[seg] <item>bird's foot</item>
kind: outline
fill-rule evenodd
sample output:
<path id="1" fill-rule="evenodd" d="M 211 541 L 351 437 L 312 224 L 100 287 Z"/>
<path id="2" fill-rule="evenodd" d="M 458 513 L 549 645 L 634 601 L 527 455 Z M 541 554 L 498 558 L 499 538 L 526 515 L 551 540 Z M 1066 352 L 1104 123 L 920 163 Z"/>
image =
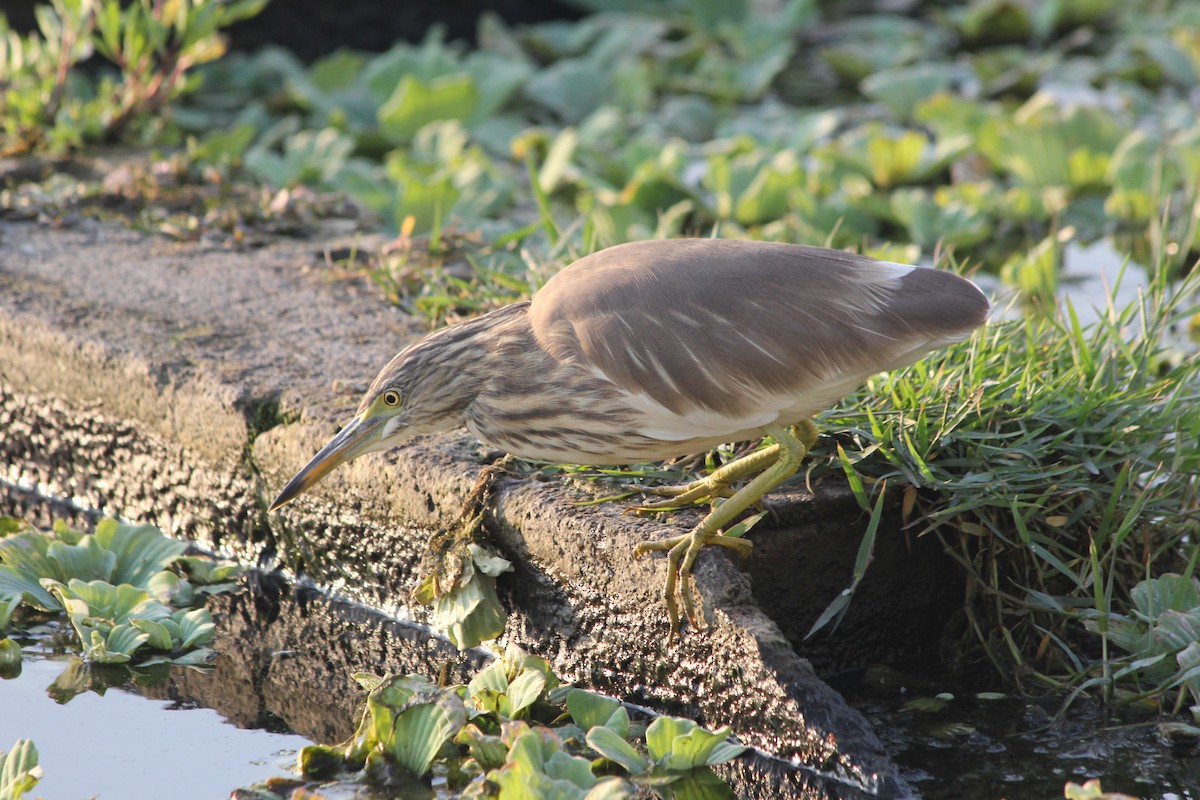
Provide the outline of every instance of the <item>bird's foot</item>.
<path id="1" fill-rule="evenodd" d="M 738 537 L 728 536 L 722 533 L 707 531 L 702 524 L 690 533 L 657 541 L 640 543 L 634 550 L 634 557 L 640 557 L 652 551 L 667 551 L 668 571 L 664 592 L 672 633 L 679 633 L 681 626 L 679 599 L 690 624 L 698 629 L 706 627 L 702 619 L 696 612 L 691 575 L 694 564 L 702 548 L 710 544 L 728 548 L 744 559 L 752 552 L 752 542 Z"/>

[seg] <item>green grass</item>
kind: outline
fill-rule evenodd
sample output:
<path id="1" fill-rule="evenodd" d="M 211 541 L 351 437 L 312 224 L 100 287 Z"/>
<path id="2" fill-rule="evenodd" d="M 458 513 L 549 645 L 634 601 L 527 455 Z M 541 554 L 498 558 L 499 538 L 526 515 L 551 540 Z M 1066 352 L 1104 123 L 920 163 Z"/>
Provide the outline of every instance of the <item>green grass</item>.
<path id="1" fill-rule="evenodd" d="M 1129 308 L 1109 307 L 1096 323 L 1083 327 L 1069 300 L 1048 314 L 1029 314 L 1012 321 L 991 323 L 969 342 L 874 381 L 824 417 L 822 426 L 845 444 L 854 473 L 871 482 L 914 488 L 916 503 L 908 527 L 915 535 L 937 535 L 967 578 L 959 656 L 965 662 L 982 658 L 1010 682 L 1059 687 L 1084 680 L 1093 668 L 1106 669 L 1102 643 L 1079 623 L 1081 608 L 1102 616 L 1129 606 L 1130 592 L 1141 580 L 1188 565 L 1200 522 L 1200 355 L 1169 344 L 1196 315 L 1200 273 L 1174 285 L 1160 269 Z"/>

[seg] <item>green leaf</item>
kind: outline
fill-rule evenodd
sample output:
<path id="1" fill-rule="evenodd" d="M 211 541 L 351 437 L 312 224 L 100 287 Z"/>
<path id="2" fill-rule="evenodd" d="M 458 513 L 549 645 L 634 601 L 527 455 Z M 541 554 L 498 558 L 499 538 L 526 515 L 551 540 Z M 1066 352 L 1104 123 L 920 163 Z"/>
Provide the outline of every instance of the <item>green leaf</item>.
<path id="1" fill-rule="evenodd" d="M 684 772 L 678 779 L 669 785 L 673 800 L 735 800 L 736 796 L 731 786 L 724 781 L 709 768 L 700 768 Z"/>
<path id="2" fill-rule="evenodd" d="M 623 706 L 616 710 L 604 724 L 605 727 L 623 737 L 628 738 L 631 732 L 631 726 L 628 713 Z"/>
<path id="3" fill-rule="evenodd" d="M 560 60 L 533 75 L 524 86 L 523 93 L 526 99 L 550 110 L 566 125 L 577 125 L 596 109 L 603 105 L 611 88 L 611 77 L 589 59 L 576 58 Z"/>
<path id="4" fill-rule="evenodd" d="M 111 519 L 106 519 L 97 524 L 94 536 L 98 544 L 117 555 L 117 564 L 110 580 L 113 584 L 128 584 L 141 587 L 146 586 L 150 579 L 186 552 L 187 544 L 163 535 L 156 527 L 149 525 L 136 526 L 123 524 Z"/>
<path id="5" fill-rule="evenodd" d="M 275 187 L 286 187 L 311 182 L 332 183 L 354 149 L 354 139 L 331 127 L 318 131 L 306 130 L 287 136 L 283 142 L 282 155 L 276 152 L 265 143 L 266 135 L 246 153 L 244 160 L 245 167 Z"/>
<path id="6" fill-rule="evenodd" d="M 176 611 L 170 618 L 179 626 L 179 633 L 181 640 L 177 648 L 185 650 L 201 644 L 205 644 L 211 641 L 215 632 L 215 626 L 210 612 L 206 609 L 200 609 Z"/>
<path id="7" fill-rule="evenodd" d="M 1058 282 L 1063 260 L 1063 244 L 1055 235 L 1044 239 L 1029 251 L 1013 254 L 1001 268 L 1001 277 L 1007 283 L 1016 287 L 1028 297 L 1046 302 L 1050 302 L 1058 288 Z"/>
<path id="8" fill-rule="evenodd" d="M 570 168 L 572 159 L 578 144 L 578 133 L 576 129 L 569 127 L 561 131 L 552 141 L 537 176 L 537 180 L 540 190 L 547 195 L 552 194 L 563 183 L 564 179 Z"/>
<path id="9" fill-rule="evenodd" d="M 189 666 L 206 666 L 210 664 L 214 655 L 213 651 L 209 648 L 201 646 L 194 649 L 188 652 L 170 659 L 170 663 L 178 665 Z M 147 665 L 151 662 L 148 660 L 141 665 Z"/>
<path id="10" fill-rule="evenodd" d="M 562 798 L 566 800 L 582 800 L 596 783 L 587 760 L 564 753 L 561 742 L 552 730 L 544 728 L 531 729 L 525 728 L 516 734 L 509 752 L 508 762 L 503 767 L 488 774 L 489 781 L 500 787 L 500 800 L 522 800 L 526 798 Z"/>
<path id="11" fill-rule="evenodd" d="M 70 545 L 60 541 L 51 542 L 47 549 L 47 557 L 58 562 L 64 579 L 75 578 L 88 581 L 99 580 L 112 583 L 112 576 L 116 567 L 118 558 L 116 553 L 102 547 L 99 541 L 93 536 L 84 536 L 78 545 Z"/>
<path id="12" fill-rule="evenodd" d="M 635 796 L 631 786 L 620 778 L 611 776 L 600 780 L 583 796 L 583 800 L 627 800 Z"/>
<path id="13" fill-rule="evenodd" d="M 546 680 L 542 674 L 534 670 L 526 670 L 510 683 L 507 693 L 509 704 L 509 716 L 514 717 L 537 701 L 546 685 Z"/>
<path id="14" fill-rule="evenodd" d="M 1187 611 L 1200 607 L 1200 590 L 1195 579 L 1172 573 L 1139 582 L 1130 592 L 1135 608 L 1141 613 L 1152 619 L 1157 619 L 1164 611 Z"/>
<path id="15" fill-rule="evenodd" d="M 503 631 L 508 617 L 495 591 L 495 578 L 477 570 L 472 563 L 470 568 L 473 572 L 472 577 L 459 583 L 453 590 L 434 599 L 432 616 L 437 626 L 446 630 L 448 638 L 461 650 L 473 647 L 486 640 L 497 638 Z"/>
<path id="16" fill-rule="evenodd" d="M 508 747 L 501 737 L 485 734 L 473 725 L 468 725 L 461 730 L 455 738 L 455 743 L 467 746 L 471 756 L 485 769 L 492 769 L 497 768 L 504 764 L 508 753 Z"/>
<path id="17" fill-rule="evenodd" d="M 957 85 L 974 78 L 970 69 L 955 63 L 923 63 L 914 65 L 894 67 L 876 72 L 866 77 L 859 85 L 863 95 L 886 106 L 897 119 L 907 120 L 911 118 L 916 108 L 925 100 L 934 95 L 950 90 Z"/>
<path id="18" fill-rule="evenodd" d="M 423 776 L 429 769 L 434 757 L 444 744 L 455 736 L 466 722 L 466 711 L 460 696 L 453 688 L 440 689 L 427 680 L 418 676 L 389 677 L 369 694 L 367 703 L 372 729 L 377 740 L 387 754 L 416 775 Z"/>
<path id="19" fill-rule="evenodd" d="M 381 131 L 388 140 L 398 144 L 408 143 L 422 127 L 433 121 L 450 119 L 462 121 L 470 117 L 480 97 L 473 78 L 468 74 L 460 73 L 440 76 L 426 83 L 411 75 L 404 76 L 388 100 L 378 109 L 378 118 Z"/>
<path id="20" fill-rule="evenodd" d="M 126 584 L 116 586 L 99 580 L 87 582 L 73 578 L 68 583 L 62 596 L 71 596 L 87 603 L 89 616 L 105 618 L 116 624 L 124 623 L 135 617 L 158 620 L 171 616 L 170 609 L 152 598 L 145 590 Z"/>
<path id="21" fill-rule="evenodd" d="M 589 729 L 586 735 L 587 744 L 603 757 L 618 764 L 632 775 L 639 775 L 648 769 L 649 763 L 624 739 L 614 731 L 602 725 L 598 725 Z"/>
<path id="22" fill-rule="evenodd" d="M 471 696 L 482 694 L 486 692 L 503 693 L 507 692 L 509 683 L 503 661 L 496 660 L 480 671 L 472 678 L 468 685 L 468 689 Z"/>
<path id="23" fill-rule="evenodd" d="M 18 676 L 21 671 L 23 660 L 23 651 L 20 645 L 12 639 L 6 638 L 0 638 L 0 679 L 10 679 Z"/>
<path id="24" fill-rule="evenodd" d="M 0 633 L 6 631 L 10 626 L 14 612 L 23 600 L 23 595 L 15 593 L 7 597 L 0 593 Z"/>
<path id="25" fill-rule="evenodd" d="M 20 595 L 30 604 L 42 611 L 59 611 L 62 607 L 52 594 L 39 581 L 43 578 L 65 580 L 60 564 L 46 555 L 51 540 L 41 533 L 20 533 L 0 538 L 0 597 Z"/>
<path id="26" fill-rule="evenodd" d="M 590 760 L 580 757 L 572 756 L 564 751 L 560 750 L 550 755 L 546 760 L 545 765 L 546 774 L 553 779 L 567 781 L 579 788 L 585 790 L 590 789 L 596 782 L 596 778 L 592 772 Z"/>
<path id="27" fill-rule="evenodd" d="M 148 634 L 147 644 L 154 649 L 170 651 L 175 650 L 175 639 L 169 629 L 162 623 L 147 619 L 134 619 L 131 623 L 134 627 Z"/>
<path id="28" fill-rule="evenodd" d="M 1162 613 L 1157 620 L 1152 630 L 1152 637 L 1156 644 L 1156 651 L 1163 649 L 1172 652 L 1183 649 L 1193 642 L 1200 641 L 1200 607 L 1185 612 L 1181 612 L 1169 610 Z"/>
<path id="29" fill-rule="evenodd" d="M 646 741 L 651 758 L 659 765 L 672 770 L 686 770 L 712 763 L 728 760 L 741 754 L 745 748 L 728 742 L 729 728 L 722 728 L 714 732 L 709 732 L 690 720 L 668 717 L 659 717 L 646 730 Z M 718 750 L 718 745 L 726 745 Z"/>
<path id="30" fill-rule="evenodd" d="M 961 247 L 970 247 L 985 241 L 993 232 L 993 223 L 980 209 L 943 194 L 934 194 L 924 189 L 904 189 L 893 192 L 889 199 L 890 209 L 896 220 L 905 226 L 912 241 L 928 250 L 940 244 Z"/>
<path id="31" fill-rule="evenodd" d="M 84 646 L 84 656 L 90 661 L 102 664 L 123 664 L 129 662 L 136 651 L 149 639 L 149 635 L 128 624 L 113 626 L 107 637 L 100 630 L 81 628 L 81 641 Z M 84 636 L 82 630 L 87 630 L 90 635 Z"/>
<path id="32" fill-rule="evenodd" d="M 475 108 L 467 122 L 471 128 L 495 118 L 501 109 L 534 72 L 533 68 L 524 60 L 485 50 L 470 53 L 466 65 L 478 90 L 478 96 Z"/>
<path id="33" fill-rule="evenodd" d="M 655 719 L 648 727 L 646 733 L 647 748 L 651 759 L 656 762 L 660 762 L 671 754 L 675 739 L 689 732 L 698 727 L 696 723 L 686 719 L 663 716 Z"/>
<path id="34" fill-rule="evenodd" d="M 42 776 L 42 770 L 38 765 L 38 754 L 33 741 L 19 738 L 8 753 L 0 752 L 0 797 L 4 800 L 17 800 L 36 785 Z"/>
<path id="35" fill-rule="evenodd" d="M 443 744 L 457 732 L 453 718 L 442 705 L 418 705 L 408 709 L 396 717 L 394 733 L 387 745 L 387 752 L 401 764 L 417 775 L 422 776 L 428 771 L 434 757 Z"/>
<path id="36" fill-rule="evenodd" d="M 567 708 L 573 721 L 581 728 L 586 731 L 596 726 L 604 726 L 622 706 L 619 700 L 581 689 L 572 689 L 567 695 L 566 702 Z"/>
<path id="37" fill-rule="evenodd" d="M 244 573 L 246 569 L 236 563 L 219 561 L 209 556 L 183 556 L 175 562 L 181 566 L 192 583 L 204 586 L 211 584 L 221 584 L 231 581 Z"/>
<path id="38" fill-rule="evenodd" d="M 191 585 L 170 570 L 163 570 L 150 578 L 145 587 L 154 598 L 165 605 L 186 606 L 192 602 L 194 595 Z"/>

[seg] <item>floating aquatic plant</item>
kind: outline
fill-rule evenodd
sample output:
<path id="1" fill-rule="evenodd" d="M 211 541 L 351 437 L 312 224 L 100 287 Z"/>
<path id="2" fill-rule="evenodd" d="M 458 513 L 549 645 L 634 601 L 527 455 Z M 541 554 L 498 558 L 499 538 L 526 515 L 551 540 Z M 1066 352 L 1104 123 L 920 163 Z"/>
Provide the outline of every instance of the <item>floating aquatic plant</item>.
<path id="1" fill-rule="evenodd" d="M 163 535 L 156 527 L 127 525 L 112 519 L 100 521 L 92 534 L 82 534 L 59 524 L 51 531 L 40 531 L 7 517 L 0 524 L 0 622 L 8 627 L 17 608 L 23 604 L 40 613 L 65 612 L 89 661 L 107 664 L 127 663 L 137 658 L 143 666 L 162 660 L 192 664 L 204 663 L 212 652 L 203 646 L 212 640 L 214 628 L 209 611 L 188 608 L 197 595 L 230 589 L 240 567 L 197 556 L 184 557 L 188 545 Z M 200 584 L 196 585 L 168 567 L 177 564 Z M 159 654 L 148 658 L 146 651 L 155 651 Z"/>
<path id="2" fill-rule="evenodd" d="M 825 151 L 827 157 L 869 178 L 875 187 L 885 189 L 900 185 L 926 183 L 947 169 L 952 162 L 963 154 L 971 144 L 970 137 L 959 135 L 935 141 L 922 131 L 907 129 L 890 130 L 878 125 L 868 125 L 856 129 L 840 138 Z"/>
<path id="3" fill-rule="evenodd" d="M 34 743 L 27 739 L 19 739 L 8 752 L 0 751 L 0 800 L 17 800 L 34 788 L 42 776 L 42 769 L 38 765 L 38 754 Z"/>
<path id="4" fill-rule="evenodd" d="M 477 797 L 585 800 L 605 800 L 632 797 L 638 785 L 664 796 L 685 796 L 687 787 L 711 798 L 730 797 L 729 789 L 706 768 L 736 758 L 745 749 L 728 741 L 728 729 L 709 732 L 689 720 L 657 717 L 648 725 L 631 721 L 626 707 L 616 699 L 562 685 L 545 660 L 512 647 L 464 686 L 440 687 L 420 676 L 356 676 L 369 692 L 362 721 L 354 737 L 339 746 L 309 746 L 300 753 L 300 768 L 311 779 L 334 779 L 350 770 L 361 770 L 355 779 L 372 782 L 393 764 L 419 777 L 434 769 L 450 777 L 452 789 Z"/>

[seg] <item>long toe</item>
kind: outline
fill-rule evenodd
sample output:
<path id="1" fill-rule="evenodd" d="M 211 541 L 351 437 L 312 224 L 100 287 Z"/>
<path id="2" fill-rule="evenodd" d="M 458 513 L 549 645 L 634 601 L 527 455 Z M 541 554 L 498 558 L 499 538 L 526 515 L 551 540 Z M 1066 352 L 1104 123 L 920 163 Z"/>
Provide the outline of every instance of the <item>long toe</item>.
<path id="1" fill-rule="evenodd" d="M 725 485 L 692 487 L 688 486 L 662 487 L 653 487 L 642 489 L 643 493 L 656 495 L 666 498 L 661 500 L 644 501 L 632 507 L 633 513 L 670 511 L 709 502 L 718 497 L 731 497 L 734 493 L 731 488 Z M 669 489 L 679 491 L 664 491 Z"/>
<path id="2" fill-rule="evenodd" d="M 635 546 L 633 555 L 636 557 L 641 557 L 650 552 L 659 551 L 673 551 L 679 544 L 691 542 L 691 534 L 685 534 L 679 536 L 653 541 L 642 542 Z"/>
<path id="3" fill-rule="evenodd" d="M 739 537 L 733 537 L 724 535 L 720 535 L 707 542 L 709 544 L 720 546 L 733 551 L 738 557 L 744 559 L 749 557 L 753 551 L 753 543 L 746 539 Z"/>

